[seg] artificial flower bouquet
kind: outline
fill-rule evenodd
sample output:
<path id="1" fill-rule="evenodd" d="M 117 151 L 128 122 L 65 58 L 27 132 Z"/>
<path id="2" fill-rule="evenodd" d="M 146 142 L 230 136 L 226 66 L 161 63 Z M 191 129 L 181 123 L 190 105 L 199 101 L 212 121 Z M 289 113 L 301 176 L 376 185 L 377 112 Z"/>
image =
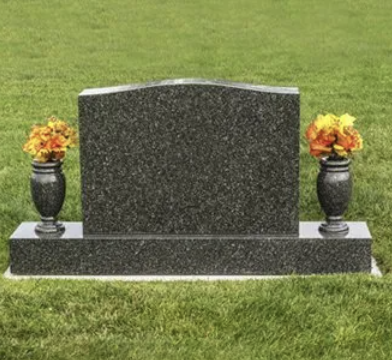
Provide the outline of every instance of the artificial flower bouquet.
<path id="1" fill-rule="evenodd" d="M 34 125 L 27 141 L 23 146 L 23 150 L 33 156 L 36 161 L 43 163 L 57 160 L 61 160 L 65 157 L 67 149 L 77 146 L 77 132 L 65 122 L 54 117 L 50 117 L 48 120 L 46 125 Z"/>
<path id="2" fill-rule="evenodd" d="M 311 122 L 306 131 L 305 136 L 309 143 L 310 150 L 310 154 L 318 158 L 328 157 L 333 158 L 343 158 L 352 157 L 353 154 L 363 148 L 363 141 L 361 136 L 358 131 L 354 127 L 354 122 L 356 119 L 348 114 L 345 114 L 339 117 L 332 114 L 328 114 L 324 115 L 318 115 L 316 119 Z"/>

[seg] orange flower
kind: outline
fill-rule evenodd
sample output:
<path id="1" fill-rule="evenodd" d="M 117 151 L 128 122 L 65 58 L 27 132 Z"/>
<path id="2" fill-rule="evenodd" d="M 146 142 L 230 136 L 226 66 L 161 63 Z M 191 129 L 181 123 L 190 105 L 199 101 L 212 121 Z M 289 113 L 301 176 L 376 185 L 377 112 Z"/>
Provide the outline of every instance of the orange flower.
<path id="1" fill-rule="evenodd" d="M 318 134 L 316 124 L 313 122 L 312 122 L 307 129 L 305 135 L 307 139 L 307 140 L 312 141 L 316 139 Z"/>
<path id="2" fill-rule="evenodd" d="M 77 146 L 77 135 L 76 131 L 63 121 L 55 118 L 56 117 L 50 117 L 48 121 L 47 125 L 37 125 L 33 126 L 27 142 L 23 145 L 23 150 L 33 156 L 36 161 L 42 162 L 46 162 L 54 160 L 59 160 L 64 158 L 67 150 L 69 148 Z"/>
<path id="3" fill-rule="evenodd" d="M 316 140 L 310 143 L 310 154 L 313 156 L 318 157 L 324 154 L 329 154 L 332 152 L 332 148 L 323 144 L 323 142 L 319 140 Z"/>
<path id="4" fill-rule="evenodd" d="M 329 146 L 335 142 L 336 138 L 336 137 L 333 133 L 325 131 L 320 131 L 318 135 L 315 139 L 316 140 L 323 144 L 325 146 Z"/>

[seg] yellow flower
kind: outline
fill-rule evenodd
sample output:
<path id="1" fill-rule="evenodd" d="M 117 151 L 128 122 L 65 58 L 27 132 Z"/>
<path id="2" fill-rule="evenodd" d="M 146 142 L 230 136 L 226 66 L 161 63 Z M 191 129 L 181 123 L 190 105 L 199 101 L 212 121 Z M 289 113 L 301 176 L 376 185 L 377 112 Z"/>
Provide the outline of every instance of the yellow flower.
<path id="1" fill-rule="evenodd" d="M 319 114 L 315 121 L 315 125 L 318 130 L 326 130 L 330 128 L 331 127 L 332 119 L 330 115 L 331 114 L 328 114 L 324 116 Z"/>
<path id="2" fill-rule="evenodd" d="M 49 161 L 50 157 L 50 151 L 46 149 L 42 149 L 38 151 L 35 157 L 35 161 L 36 160 L 39 162 L 45 162 Z"/>
<path id="3" fill-rule="evenodd" d="M 354 126 L 354 121 L 357 119 L 353 117 L 346 113 L 340 117 L 340 120 L 344 127 L 350 127 Z"/>
<path id="4" fill-rule="evenodd" d="M 344 157 L 348 155 L 348 154 L 344 147 L 340 145 L 335 144 L 333 147 L 333 149 L 339 156 Z"/>

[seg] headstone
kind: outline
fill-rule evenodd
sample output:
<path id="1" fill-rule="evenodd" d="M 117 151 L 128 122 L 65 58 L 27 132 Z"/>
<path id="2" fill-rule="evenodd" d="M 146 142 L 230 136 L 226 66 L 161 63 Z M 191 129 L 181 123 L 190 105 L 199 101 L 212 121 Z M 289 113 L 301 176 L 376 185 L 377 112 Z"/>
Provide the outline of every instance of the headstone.
<path id="1" fill-rule="evenodd" d="M 191 79 L 158 82 L 110 88 L 85 90 L 79 96 L 80 141 L 83 223 L 66 223 L 66 232 L 58 238 L 38 237 L 34 232 L 34 223 L 22 223 L 11 238 L 11 270 L 12 274 L 157 275 L 276 275 L 298 273 L 371 272 L 371 237 L 365 223 L 350 223 L 350 233 L 343 237 L 326 238 L 318 232 L 319 223 L 300 223 L 298 219 L 299 163 L 299 93 L 297 88 L 279 88 L 227 82 Z"/>

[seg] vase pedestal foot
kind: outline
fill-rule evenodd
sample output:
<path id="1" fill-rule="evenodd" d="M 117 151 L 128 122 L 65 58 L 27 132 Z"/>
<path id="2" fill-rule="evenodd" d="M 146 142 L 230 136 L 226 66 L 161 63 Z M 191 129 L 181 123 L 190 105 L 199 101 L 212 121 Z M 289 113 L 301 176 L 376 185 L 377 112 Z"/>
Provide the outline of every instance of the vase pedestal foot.
<path id="1" fill-rule="evenodd" d="M 338 234 L 344 234 L 348 233 L 349 229 L 349 227 L 346 222 L 343 221 L 341 216 L 332 217 L 331 215 L 331 217 L 327 217 L 326 222 L 322 223 L 319 227 L 319 231 L 325 234 L 325 233 Z"/>
<path id="2" fill-rule="evenodd" d="M 65 230 L 65 226 L 60 222 L 59 222 L 53 218 L 45 218 L 41 217 L 42 222 L 37 224 L 35 228 L 35 232 L 38 234 L 60 234 L 64 232 Z"/>

